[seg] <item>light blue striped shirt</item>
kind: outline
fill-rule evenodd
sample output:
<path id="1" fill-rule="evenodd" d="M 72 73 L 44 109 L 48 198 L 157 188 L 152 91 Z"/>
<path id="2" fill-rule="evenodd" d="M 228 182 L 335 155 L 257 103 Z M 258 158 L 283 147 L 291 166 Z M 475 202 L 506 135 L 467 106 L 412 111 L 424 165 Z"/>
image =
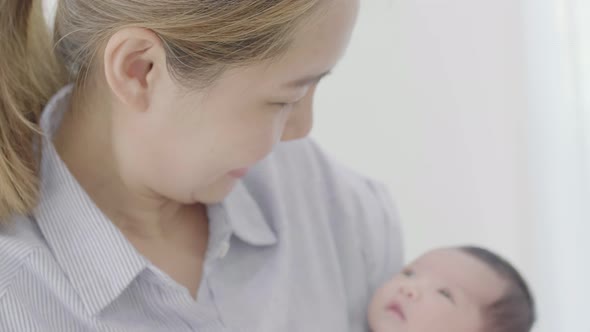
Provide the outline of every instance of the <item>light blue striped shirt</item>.
<path id="1" fill-rule="evenodd" d="M 41 119 L 41 126 L 47 137 L 42 143 L 41 194 L 38 206 L 32 216 L 17 216 L 8 224 L 0 226 L 0 331 L 60 331 L 204 331 L 317 332 L 367 331 L 366 311 L 371 295 L 378 286 L 401 268 L 402 256 L 399 224 L 384 187 L 336 165 L 309 139 L 280 144 L 270 156 L 256 166 L 222 203 L 208 206 L 210 236 L 202 279 L 196 300 L 181 286 L 141 255 L 97 207 L 80 186 L 56 153 L 50 139 L 58 126 L 73 88 L 69 86 L 61 90 L 48 104 Z"/>

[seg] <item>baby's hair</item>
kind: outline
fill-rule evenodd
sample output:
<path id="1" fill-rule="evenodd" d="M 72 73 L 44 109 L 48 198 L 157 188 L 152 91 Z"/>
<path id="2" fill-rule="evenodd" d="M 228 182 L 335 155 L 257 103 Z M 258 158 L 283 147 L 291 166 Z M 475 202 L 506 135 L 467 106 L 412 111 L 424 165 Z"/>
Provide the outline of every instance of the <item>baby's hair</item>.
<path id="1" fill-rule="evenodd" d="M 489 332 L 530 332 L 535 321 L 535 306 L 533 297 L 525 280 L 520 274 L 508 261 L 486 249 L 470 246 L 466 246 L 458 248 L 463 252 L 483 262 L 509 283 L 509 287 L 499 299 L 484 309 L 485 326 L 484 331 Z"/>

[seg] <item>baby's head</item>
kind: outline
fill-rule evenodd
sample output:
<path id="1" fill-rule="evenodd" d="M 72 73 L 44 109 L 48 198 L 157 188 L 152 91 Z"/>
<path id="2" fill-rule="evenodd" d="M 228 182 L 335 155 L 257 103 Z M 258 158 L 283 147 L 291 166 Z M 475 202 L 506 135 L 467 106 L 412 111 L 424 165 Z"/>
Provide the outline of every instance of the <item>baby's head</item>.
<path id="1" fill-rule="evenodd" d="M 399 274 L 389 281 L 375 294 L 369 309 L 369 321 L 373 332 L 529 332 L 535 319 L 533 298 L 525 282 L 516 269 L 503 259 L 490 251 L 475 247 L 463 247 L 450 249 L 439 249 L 427 253 L 409 265 Z"/>

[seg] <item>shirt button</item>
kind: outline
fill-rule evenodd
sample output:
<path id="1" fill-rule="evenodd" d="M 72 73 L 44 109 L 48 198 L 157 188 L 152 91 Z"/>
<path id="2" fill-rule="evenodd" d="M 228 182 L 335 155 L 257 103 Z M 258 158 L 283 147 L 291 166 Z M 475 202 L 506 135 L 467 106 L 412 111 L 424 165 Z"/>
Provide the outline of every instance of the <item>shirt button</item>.
<path id="1" fill-rule="evenodd" d="M 220 244 L 219 254 L 219 258 L 225 258 L 228 253 L 230 248 L 230 244 L 229 241 L 225 241 Z"/>

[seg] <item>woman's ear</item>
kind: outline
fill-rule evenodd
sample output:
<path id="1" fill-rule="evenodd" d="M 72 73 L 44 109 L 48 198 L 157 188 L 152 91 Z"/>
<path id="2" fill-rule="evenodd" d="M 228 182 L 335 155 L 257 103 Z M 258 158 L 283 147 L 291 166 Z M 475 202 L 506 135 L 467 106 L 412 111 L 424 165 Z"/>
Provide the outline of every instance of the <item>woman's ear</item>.
<path id="1" fill-rule="evenodd" d="M 115 97 L 122 103 L 134 110 L 143 111 L 149 107 L 151 94 L 159 79 L 163 79 L 167 75 L 166 56 L 161 40 L 153 31 L 147 29 L 134 27 L 118 30 L 109 40 L 104 51 L 104 70 L 107 83 Z"/>

